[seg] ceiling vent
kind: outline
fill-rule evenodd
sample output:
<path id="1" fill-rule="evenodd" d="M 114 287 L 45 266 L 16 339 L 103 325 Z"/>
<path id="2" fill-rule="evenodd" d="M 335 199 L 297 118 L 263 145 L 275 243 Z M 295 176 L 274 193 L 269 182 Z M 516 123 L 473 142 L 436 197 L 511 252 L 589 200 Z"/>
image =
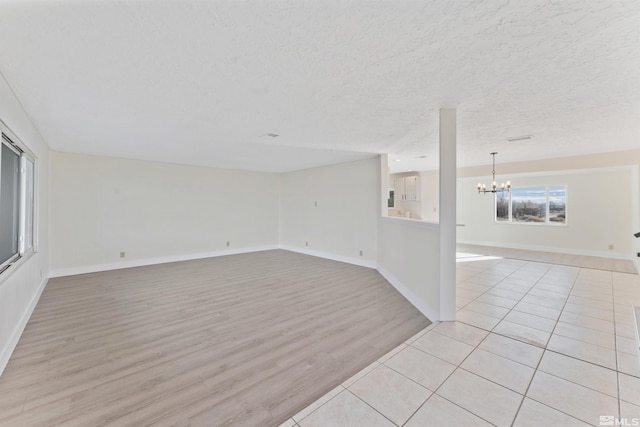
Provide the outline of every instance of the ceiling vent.
<path id="1" fill-rule="evenodd" d="M 534 135 L 522 135 L 524 136 L 511 137 L 506 139 L 510 142 L 517 142 L 521 141 L 530 140 L 534 138 Z"/>

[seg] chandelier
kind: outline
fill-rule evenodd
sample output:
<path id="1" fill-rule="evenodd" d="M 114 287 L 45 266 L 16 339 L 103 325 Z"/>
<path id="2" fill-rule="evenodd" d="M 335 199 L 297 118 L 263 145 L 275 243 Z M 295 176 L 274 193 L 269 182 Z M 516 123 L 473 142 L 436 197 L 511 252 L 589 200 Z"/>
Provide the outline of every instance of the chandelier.
<path id="1" fill-rule="evenodd" d="M 493 158 L 492 182 L 490 190 L 487 188 L 486 184 L 478 183 L 477 186 L 478 193 L 486 194 L 487 193 L 495 193 L 507 191 L 510 191 L 511 187 L 511 183 L 509 180 L 505 183 L 501 183 L 498 185 L 495 178 L 495 155 L 499 153 L 493 152 L 489 154 L 491 154 Z"/>

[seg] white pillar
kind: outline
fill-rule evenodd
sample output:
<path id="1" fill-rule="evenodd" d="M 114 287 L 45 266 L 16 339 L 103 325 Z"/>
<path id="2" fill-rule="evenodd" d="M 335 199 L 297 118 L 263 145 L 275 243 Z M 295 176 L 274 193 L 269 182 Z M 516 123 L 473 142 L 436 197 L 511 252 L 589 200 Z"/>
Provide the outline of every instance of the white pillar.
<path id="1" fill-rule="evenodd" d="M 640 232 L 640 176 L 639 165 L 634 165 L 631 170 L 632 180 L 631 185 L 632 193 L 631 191 L 632 211 L 632 231 L 631 235 L 632 243 L 632 248 L 635 248 L 634 252 L 640 253 L 640 238 L 635 238 L 634 233 Z M 634 256 L 634 262 L 636 266 L 636 270 L 640 273 L 640 258 Z M 640 318 L 636 319 L 640 322 Z"/>
<path id="2" fill-rule="evenodd" d="M 380 198 L 379 203 L 380 211 L 380 215 L 384 217 L 388 216 L 388 208 L 389 186 L 389 177 L 388 154 L 382 154 L 379 156 L 380 164 L 379 170 L 380 172 L 380 177 L 379 181 L 380 185 L 380 189 L 379 194 Z"/>
<path id="3" fill-rule="evenodd" d="M 457 176 L 456 171 L 457 166 L 456 159 L 456 109 L 441 109 L 439 124 L 439 175 L 440 179 L 439 188 L 440 258 L 439 264 L 440 268 L 440 321 L 454 321 L 456 309 L 456 183 Z"/>

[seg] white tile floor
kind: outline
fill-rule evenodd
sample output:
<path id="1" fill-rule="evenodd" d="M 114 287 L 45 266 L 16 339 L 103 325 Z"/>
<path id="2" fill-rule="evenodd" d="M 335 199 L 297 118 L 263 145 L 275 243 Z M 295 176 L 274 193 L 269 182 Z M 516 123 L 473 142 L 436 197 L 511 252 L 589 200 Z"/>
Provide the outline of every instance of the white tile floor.
<path id="1" fill-rule="evenodd" d="M 468 257 L 457 266 L 458 321 L 433 324 L 281 425 L 292 427 L 395 426 L 550 426 L 621 425 L 615 422 L 640 423 L 640 359 L 632 307 L 640 305 L 640 275 L 509 259 L 478 259 L 472 262 Z M 607 425 L 605 416 L 616 417 Z"/>

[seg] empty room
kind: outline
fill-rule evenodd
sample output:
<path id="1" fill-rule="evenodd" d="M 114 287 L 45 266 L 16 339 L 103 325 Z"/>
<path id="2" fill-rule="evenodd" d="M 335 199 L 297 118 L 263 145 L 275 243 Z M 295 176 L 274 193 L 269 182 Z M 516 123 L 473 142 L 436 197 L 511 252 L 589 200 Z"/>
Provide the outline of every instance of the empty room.
<path id="1" fill-rule="evenodd" d="M 0 0 L 0 426 L 283 426 L 287 427 L 560 426 L 640 425 L 640 2 L 631 1 L 463 1 L 120 0 Z"/>

